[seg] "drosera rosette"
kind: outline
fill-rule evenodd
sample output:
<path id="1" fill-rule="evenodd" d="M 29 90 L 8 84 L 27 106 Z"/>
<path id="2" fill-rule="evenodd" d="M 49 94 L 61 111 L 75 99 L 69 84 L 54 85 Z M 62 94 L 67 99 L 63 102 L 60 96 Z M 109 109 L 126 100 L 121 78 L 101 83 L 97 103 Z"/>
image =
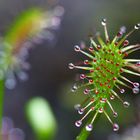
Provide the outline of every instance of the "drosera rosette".
<path id="1" fill-rule="evenodd" d="M 107 27 L 106 19 L 103 19 L 101 22 L 104 28 L 105 34 L 105 41 L 103 41 L 99 34 L 96 35 L 99 43 L 98 45 L 93 39 L 93 36 L 90 36 L 90 40 L 89 47 L 85 47 L 86 51 L 81 46 L 77 45 L 74 46 L 74 50 L 83 54 L 88 58 L 81 63 L 85 66 L 69 63 L 69 69 L 79 69 L 83 71 L 79 78 L 82 84 L 76 83 L 72 88 L 72 92 L 74 92 L 80 88 L 84 88 L 83 94 L 87 97 L 83 103 L 76 106 L 79 114 L 84 114 L 82 118 L 74 123 L 78 127 L 80 127 L 86 118 L 90 118 L 85 128 L 88 131 L 92 131 L 94 122 L 99 114 L 104 114 L 112 125 L 114 131 L 119 131 L 119 125 L 113 121 L 109 114 L 107 113 L 106 109 L 108 106 L 111 110 L 113 117 L 117 117 L 119 115 L 112 106 L 112 102 L 116 100 L 116 97 L 122 103 L 125 108 L 129 107 L 130 103 L 122 99 L 119 94 L 125 93 L 125 89 L 121 88 L 124 86 L 127 88 L 131 89 L 134 94 L 139 94 L 139 83 L 131 81 L 124 76 L 123 73 L 130 74 L 134 75 L 139 77 L 140 75 L 138 70 L 140 66 L 140 59 L 128 59 L 127 57 L 132 53 L 140 49 L 140 44 L 133 45 L 129 45 L 129 40 L 128 42 L 127 37 L 131 35 L 134 31 L 140 29 L 140 24 L 136 24 L 130 32 L 125 35 L 125 27 L 120 28 L 119 32 L 115 36 L 111 42 L 108 34 Z M 130 70 L 131 67 L 135 71 Z"/>
<path id="2" fill-rule="evenodd" d="M 32 8 L 23 12 L 15 21 L 14 23 L 9 29 L 3 38 L 1 38 L 0 49 L 0 77 L 1 79 L 5 79 L 5 84 L 7 88 L 12 89 L 16 86 L 16 81 L 15 77 L 17 77 L 21 80 L 26 80 L 28 77 L 26 73 L 26 69 L 27 71 L 30 67 L 30 64 L 26 62 L 26 61 L 28 57 L 29 49 L 37 44 L 42 42 L 45 39 L 49 41 L 50 43 L 50 39 L 52 42 L 55 37 L 54 36 L 53 31 L 58 29 L 59 28 L 64 11 L 63 7 L 59 6 L 57 6 L 52 10 L 48 10 L 48 11 L 37 8 Z"/>

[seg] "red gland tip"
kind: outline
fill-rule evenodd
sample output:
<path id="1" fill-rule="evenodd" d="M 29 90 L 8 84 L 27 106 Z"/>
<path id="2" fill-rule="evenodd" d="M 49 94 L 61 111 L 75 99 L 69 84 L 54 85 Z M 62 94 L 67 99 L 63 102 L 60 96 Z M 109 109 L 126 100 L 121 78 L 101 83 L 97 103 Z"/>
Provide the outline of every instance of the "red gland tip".
<path id="1" fill-rule="evenodd" d="M 82 121 L 80 120 L 78 121 L 76 121 L 75 124 L 76 127 L 80 127 L 82 125 Z"/>
<path id="2" fill-rule="evenodd" d="M 98 94 L 99 93 L 97 89 L 95 90 L 95 94 Z"/>
<path id="3" fill-rule="evenodd" d="M 84 91 L 85 96 L 86 95 L 89 94 L 90 90 L 86 88 Z"/>
<path id="4" fill-rule="evenodd" d="M 119 45 L 118 44 L 118 42 L 115 42 L 115 46 Z"/>
<path id="5" fill-rule="evenodd" d="M 100 113 L 103 113 L 103 108 L 101 108 L 97 111 Z"/>
<path id="6" fill-rule="evenodd" d="M 100 102 L 102 103 L 106 103 L 107 99 L 105 98 L 100 98 Z"/>
<path id="7" fill-rule="evenodd" d="M 94 51 L 93 47 L 89 47 L 89 51 L 91 52 Z"/>
<path id="8" fill-rule="evenodd" d="M 94 71 L 95 70 L 90 70 L 90 73 L 93 73 Z"/>
<path id="9" fill-rule="evenodd" d="M 119 129 L 119 125 L 115 123 L 113 125 L 113 131 L 118 131 Z"/>
<path id="10" fill-rule="evenodd" d="M 80 74 L 80 79 L 85 79 L 86 77 L 86 75 L 84 74 Z"/>
<path id="11" fill-rule="evenodd" d="M 113 79 L 114 81 L 118 79 L 116 78 L 115 76 Z"/>
<path id="12" fill-rule="evenodd" d="M 96 46 L 98 47 L 96 48 L 101 49 L 101 46 L 99 45 Z"/>
<path id="13" fill-rule="evenodd" d="M 140 61 L 135 64 L 138 68 L 140 66 Z"/>
<path id="14" fill-rule="evenodd" d="M 122 36 L 122 32 L 118 32 L 117 35 L 117 37 L 121 37 Z"/>
<path id="15" fill-rule="evenodd" d="M 91 102 L 93 103 L 95 101 L 93 97 L 90 101 Z"/>
<path id="16" fill-rule="evenodd" d="M 127 51 L 126 53 L 125 51 L 124 56 L 127 57 L 128 55 Z"/>
<path id="17" fill-rule="evenodd" d="M 88 60 L 84 60 L 84 64 L 87 65 L 89 64 L 89 61 Z"/>
<path id="18" fill-rule="evenodd" d="M 91 79 L 90 78 L 89 83 L 93 83 L 93 80 Z"/>
<path id="19" fill-rule="evenodd" d="M 95 107 L 94 108 L 92 105 L 91 110 L 94 111 Z"/>
<path id="20" fill-rule="evenodd" d="M 128 39 L 127 41 L 126 39 L 123 43 L 123 46 L 127 46 L 129 43 Z"/>
<path id="21" fill-rule="evenodd" d="M 110 97 L 111 100 L 114 100 L 115 98 L 114 94 L 113 96 L 112 94 Z"/>
<path id="22" fill-rule="evenodd" d="M 120 69 L 121 74 L 123 71 L 123 69 Z"/>
<path id="23" fill-rule="evenodd" d="M 75 45 L 74 48 L 75 51 L 78 52 L 81 50 L 79 46 L 77 45 Z"/>

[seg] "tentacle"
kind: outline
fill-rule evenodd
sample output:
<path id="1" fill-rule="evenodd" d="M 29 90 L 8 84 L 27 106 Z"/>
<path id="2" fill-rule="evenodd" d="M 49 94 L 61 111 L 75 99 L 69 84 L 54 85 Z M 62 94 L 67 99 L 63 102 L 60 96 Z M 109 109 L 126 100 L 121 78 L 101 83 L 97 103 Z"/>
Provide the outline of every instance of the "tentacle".
<path id="1" fill-rule="evenodd" d="M 137 45 L 131 45 L 121 49 L 121 52 L 125 52 L 131 49 L 133 49 L 139 47 L 140 47 L 140 44 L 135 44 Z"/>
<path id="2" fill-rule="evenodd" d="M 128 68 L 129 67 L 136 71 L 140 73 L 140 66 L 136 66 L 136 64 L 128 64 Z"/>
<path id="3" fill-rule="evenodd" d="M 113 93 L 123 104 L 124 102 L 120 97 L 115 91 L 111 90 L 112 94 Z"/>
<path id="4" fill-rule="evenodd" d="M 97 45 L 93 39 L 94 38 L 90 37 L 91 44 L 97 49 Z"/>
<path id="5" fill-rule="evenodd" d="M 117 79 L 117 81 L 116 82 L 126 87 L 130 88 L 132 88 L 128 86 L 128 85 Z"/>
<path id="6" fill-rule="evenodd" d="M 102 19 L 102 22 L 101 22 L 104 27 L 105 36 L 107 43 L 110 39 L 109 38 L 107 27 L 106 19 Z"/>
<path id="7" fill-rule="evenodd" d="M 126 69 L 122 69 L 124 72 L 138 76 L 140 76 L 140 74 Z"/>
<path id="8" fill-rule="evenodd" d="M 90 58 L 93 59 L 94 57 L 88 53 L 84 51 L 77 45 L 76 46 L 75 44 L 74 49 L 76 52 L 80 52 Z"/>
<path id="9" fill-rule="evenodd" d="M 125 62 L 140 62 L 140 59 L 124 59 Z"/>
<path id="10" fill-rule="evenodd" d="M 107 118 L 112 125 L 115 124 L 113 122 L 105 110 L 104 109 L 104 113 Z"/>
<path id="11" fill-rule="evenodd" d="M 129 54 L 138 50 L 140 50 L 140 46 L 139 48 L 136 48 L 131 50 L 126 53 Z"/>
<path id="12" fill-rule="evenodd" d="M 134 31 L 139 29 L 140 28 L 140 24 L 139 23 L 135 25 L 134 28 L 135 29 L 133 29 L 120 40 L 117 46 L 119 47 L 126 39 L 126 37 L 127 39 L 129 35 L 130 36 Z"/>

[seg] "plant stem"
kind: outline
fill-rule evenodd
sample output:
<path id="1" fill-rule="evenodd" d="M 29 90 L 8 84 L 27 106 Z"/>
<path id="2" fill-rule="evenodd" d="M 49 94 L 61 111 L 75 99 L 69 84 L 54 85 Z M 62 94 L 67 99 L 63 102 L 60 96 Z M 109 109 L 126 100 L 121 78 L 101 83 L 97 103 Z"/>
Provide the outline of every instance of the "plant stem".
<path id="1" fill-rule="evenodd" d="M 87 140 L 88 136 L 89 138 L 90 133 L 91 132 L 86 130 L 86 125 L 90 123 L 89 122 L 90 122 L 92 118 L 89 118 L 89 119 L 85 126 L 83 127 L 80 133 L 76 138 L 76 140 Z"/>
<path id="2" fill-rule="evenodd" d="M 4 80 L 0 80 L 0 130 L 2 127 L 2 123 L 3 111 L 3 107 L 4 93 Z"/>
<path id="3" fill-rule="evenodd" d="M 92 118 L 90 118 L 86 125 L 83 127 L 80 133 L 76 138 L 76 140 L 87 140 L 88 136 L 89 138 L 90 132 L 91 131 L 87 131 L 85 128 L 88 123 L 89 125 L 89 121 L 90 123 Z M 100 118 L 101 114 L 99 114 L 96 119 L 97 120 Z M 94 124 L 96 124 L 98 122 L 96 121 Z"/>
<path id="4" fill-rule="evenodd" d="M 87 139 L 90 134 L 91 133 L 84 128 L 86 127 L 84 127 L 79 135 L 79 136 L 76 137 L 76 140 L 87 140 Z"/>

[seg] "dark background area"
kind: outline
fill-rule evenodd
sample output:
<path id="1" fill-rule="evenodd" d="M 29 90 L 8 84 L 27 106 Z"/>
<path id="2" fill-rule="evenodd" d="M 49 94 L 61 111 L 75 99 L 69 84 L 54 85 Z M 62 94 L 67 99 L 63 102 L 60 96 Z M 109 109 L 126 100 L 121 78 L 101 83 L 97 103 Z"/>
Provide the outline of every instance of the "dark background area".
<path id="1" fill-rule="evenodd" d="M 75 120 L 79 117 L 73 108 L 74 102 L 72 102 L 74 96 L 70 92 L 71 85 L 74 83 L 74 78 L 77 71 L 72 71 L 68 69 L 68 64 L 71 62 L 75 62 L 80 60 L 80 55 L 78 55 L 74 52 L 73 47 L 74 45 L 87 40 L 90 33 L 96 33 L 96 31 L 100 31 L 103 35 L 103 30 L 100 22 L 103 17 L 107 17 L 109 31 L 111 38 L 116 34 L 120 27 L 124 25 L 127 27 L 127 31 L 131 30 L 136 23 L 140 22 L 140 1 L 136 0 L 119 0 L 115 1 L 109 0 L 11 0 L 0 0 L 0 33 L 2 37 L 9 26 L 20 13 L 28 8 L 36 6 L 41 7 L 44 9 L 51 9 L 57 5 L 60 5 L 64 7 L 65 11 L 61 24 L 60 28 L 55 32 L 55 36 L 57 41 L 56 44 L 45 41 L 40 44 L 36 45 L 36 47 L 30 50 L 30 55 L 27 61 L 31 64 L 31 68 L 28 72 L 29 77 L 28 81 L 24 82 L 19 81 L 15 89 L 11 90 L 6 89 L 4 104 L 4 116 L 10 117 L 14 122 L 16 127 L 21 128 L 24 132 L 26 136 L 26 140 L 34 140 L 34 135 L 25 115 L 25 106 L 28 101 L 32 98 L 38 96 L 43 97 L 48 100 L 52 108 L 54 113 L 57 120 L 59 129 L 55 140 L 73 140 L 80 131 L 73 125 Z M 124 123 L 121 124 L 121 129 L 119 133 L 122 134 L 128 128 L 132 125 L 136 125 L 139 124 L 139 117 L 138 113 L 139 105 L 139 95 L 134 96 L 130 93 L 126 95 L 125 94 L 124 99 L 128 95 L 133 102 L 132 108 L 127 110 L 127 111 L 132 113 L 132 117 L 127 122 L 125 119 L 127 119 L 123 111 L 124 109 L 121 110 L 121 114 L 124 118 Z M 110 135 L 112 134 L 112 130 L 109 123 L 99 120 L 95 129 L 92 133 L 91 139 L 98 140 L 108 140 Z M 140 31 L 136 31 L 129 39 L 131 44 L 140 43 Z M 140 53 L 138 52 L 131 56 L 138 58 Z M 137 76 L 134 80 L 138 81 L 140 80 Z M 134 81 L 133 77 L 130 78 Z M 70 102 L 72 103 L 68 103 L 67 100 Z M 103 120 L 107 121 L 106 119 Z"/>

